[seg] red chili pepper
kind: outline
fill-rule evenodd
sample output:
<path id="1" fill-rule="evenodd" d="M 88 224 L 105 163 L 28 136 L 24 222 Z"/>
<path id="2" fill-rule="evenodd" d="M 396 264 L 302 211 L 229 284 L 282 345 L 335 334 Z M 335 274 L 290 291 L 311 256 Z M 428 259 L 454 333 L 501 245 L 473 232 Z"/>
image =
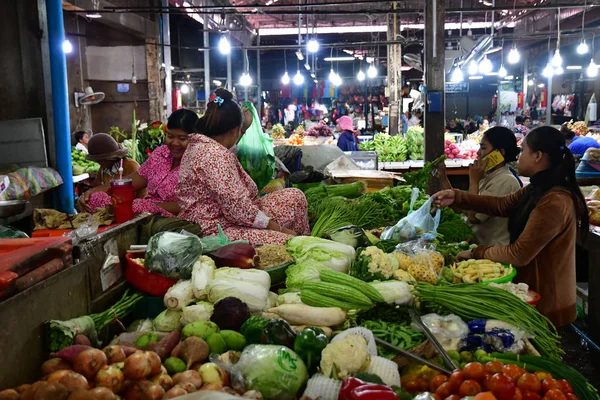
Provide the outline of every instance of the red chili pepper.
<path id="1" fill-rule="evenodd" d="M 146 152 L 148 156 L 150 156 L 152 152 L 151 152 L 150 148 L 146 148 Z"/>
<path id="2" fill-rule="evenodd" d="M 391 388 L 387 386 L 378 384 L 367 384 L 354 388 L 351 392 L 351 400 L 399 400 L 399 398 Z"/>
<path id="3" fill-rule="evenodd" d="M 359 379 L 353 377 L 349 377 L 343 381 L 341 389 L 337 400 L 353 400 L 354 398 L 352 394 L 353 389 L 357 388 L 366 384 L 365 382 Z"/>

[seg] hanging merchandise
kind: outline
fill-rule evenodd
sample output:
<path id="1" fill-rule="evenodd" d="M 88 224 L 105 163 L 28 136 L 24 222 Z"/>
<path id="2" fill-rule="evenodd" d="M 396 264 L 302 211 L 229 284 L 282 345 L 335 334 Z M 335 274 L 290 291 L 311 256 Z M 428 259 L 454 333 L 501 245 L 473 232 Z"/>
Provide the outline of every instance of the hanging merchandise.
<path id="1" fill-rule="evenodd" d="M 518 101 L 517 108 L 519 109 L 523 109 L 524 107 L 524 94 L 523 92 L 519 92 L 518 95 Z"/>
<path id="2" fill-rule="evenodd" d="M 250 176 L 257 185 L 259 191 L 271 181 L 273 177 L 275 166 L 275 157 L 273 147 L 272 139 L 264 134 L 254 105 L 249 101 L 245 101 L 242 105 L 243 110 L 247 109 L 251 112 L 253 119 L 252 123 L 238 144 L 238 151 L 237 155 L 243 168 Z"/>
<path id="3" fill-rule="evenodd" d="M 542 88 L 540 91 L 540 108 L 546 108 L 548 103 L 548 98 L 547 100 L 548 95 L 547 90 L 546 88 Z"/>

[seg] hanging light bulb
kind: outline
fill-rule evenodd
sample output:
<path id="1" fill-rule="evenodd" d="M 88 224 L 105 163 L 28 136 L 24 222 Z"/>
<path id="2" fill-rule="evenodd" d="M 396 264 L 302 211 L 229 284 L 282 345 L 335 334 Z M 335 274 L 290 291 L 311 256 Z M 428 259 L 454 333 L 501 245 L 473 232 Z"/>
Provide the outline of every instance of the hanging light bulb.
<path id="1" fill-rule="evenodd" d="M 296 74 L 293 79 L 295 85 L 302 85 L 304 82 L 304 77 L 301 73 L 299 69 L 298 69 Z"/>
<path id="2" fill-rule="evenodd" d="M 332 83 L 337 87 L 341 86 L 342 82 L 342 78 L 338 75 L 340 74 L 335 73 L 334 81 Z"/>
<path id="3" fill-rule="evenodd" d="M 68 54 L 72 52 L 73 51 L 73 47 L 71 43 L 68 39 L 65 39 L 62 45 L 63 52 L 66 54 Z"/>
<path id="4" fill-rule="evenodd" d="M 478 72 L 478 66 L 476 62 L 474 61 L 472 61 L 469 66 L 468 71 L 469 75 L 476 75 Z"/>
<path id="5" fill-rule="evenodd" d="M 358 71 L 357 77 L 358 81 L 364 81 L 365 79 L 365 74 L 362 70 L 362 69 Z"/>
<path id="6" fill-rule="evenodd" d="M 307 46 L 307 51 L 311 53 L 315 53 L 318 52 L 319 48 L 320 47 L 318 42 L 314 39 L 312 39 L 308 41 Z"/>
<path id="7" fill-rule="evenodd" d="M 485 55 L 483 59 L 480 63 L 479 65 L 479 69 L 480 73 L 484 74 L 484 75 L 489 73 L 492 72 L 493 67 L 492 63 L 487 57 L 487 55 Z"/>
<path id="8" fill-rule="evenodd" d="M 559 49 L 557 48 L 551 61 L 552 66 L 557 67 L 561 67 L 562 65 L 562 57 L 561 57 Z"/>
<path id="9" fill-rule="evenodd" d="M 283 85 L 288 85 L 290 82 L 290 78 L 288 72 L 286 71 L 283 76 L 282 75 L 281 81 Z"/>
<path id="10" fill-rule="evenodd" d="M 546 66 L 542 72 L 542 75 L 547 78 L 551 78 L 554 74 L 554 70 L 551 64 L 550 63 L 546 65 Z"/>
<path id="11" fill-rule="evenodd" d="M 451 78 L 451 82 L 461 82 L 464 80 L 464 76 L 462 71 L 460 68 L 456 67 L 452 73 Z"/>
<path id="12" fill-rule="evenodd" d="M 499 78 L 503 78 L 507 76 L 507 70 L 503 67 L 505 66 L 501 65 L 498 71 L 498 74 Z"/>
<path id="13" fill-rule="evenodd" d="M 180 88 L 182 94 L 186 94 L 189 93 L 190 89 L 188 85 L 187 84 L 183 84 Z"/>
<path id="14" fill-rule="evenodd" d="M 520 60 L 520 54 L 515 45 L 514 43 L 513 46 L 510 51 L 508 55 L 508 62 L 511 64 L 515 64 L 519 62 Z"/>
<path id="15" fill-rule="evenodd" d="M 221 53 L 222 54 L 226 55 L 230 53 L 231 49 L 231 46 L 229 41 L 226 36 L 222 35 L 219 41 L 219 50 Z"/>
<path id="16" fill-rule="evenodd" d="M 373 77 L 374 79 L 377 75 L 377 68 L 373 65 L 375 64 L 371 64 L 368 69 L 367 72 L 367 76 L 372 79 Z"/>
<path id="17" fill-rule="evenodd" d="M 332 67 L 330 71 L 329 77 L 329 81 L 333 84 L 336 78 L 336 74 Z"/>
<path id="18" fill-rule="evenodd" d="M 564 71 L 562 67 L 563 66 L 559 66 L 554 69 L 554 75 L 562 75 Z"/>
<path id="19" fill-rule="evenodd" d="M 586 54 L 588 53 L 589 49 L 589 47 L 585 41 L 585 39 L 582 39 L 581 43 L 578 45 L 577 49 L 577 53 L 581 55 Z"/>
<path id="20" fill-rule="evenodd" d="M 252 77 L 246 72 L 244 72 L 241 76 L 239 82 L 241 86 L 246 87 L 251 85 L 252 83 Z"/>
<path id="21" fill-rule="evenodd" d="M 587 76 L 592 78 L 597 76 L 598 74 L 598 67 L 595 63 L 593 59 L 592 59 L 587 69 Z"/>

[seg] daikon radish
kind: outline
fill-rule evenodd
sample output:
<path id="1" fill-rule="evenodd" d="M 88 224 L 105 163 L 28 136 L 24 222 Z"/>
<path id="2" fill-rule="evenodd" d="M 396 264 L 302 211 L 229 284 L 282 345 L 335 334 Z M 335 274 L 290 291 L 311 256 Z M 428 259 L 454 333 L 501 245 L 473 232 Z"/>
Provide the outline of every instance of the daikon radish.
<path id="1" fill-rule="evenodd" d="M 303 304 L 283 304 L 279 306 L 269 309 L 268 312 L 277 314 L 289 323 L 293 325 L 331 326 L 335 326 L 343 323 L 346 317 L 346 312 L 340 308 L 334 307 L 314 307 Z"/>

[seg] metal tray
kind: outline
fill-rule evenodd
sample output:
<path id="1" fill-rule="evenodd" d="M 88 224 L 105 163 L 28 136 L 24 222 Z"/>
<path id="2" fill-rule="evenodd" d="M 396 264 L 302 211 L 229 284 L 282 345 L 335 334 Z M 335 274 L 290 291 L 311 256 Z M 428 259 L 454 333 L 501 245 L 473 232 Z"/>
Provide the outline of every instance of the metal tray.
<path id="1" fill-rule="evenodd" d="M 0 201 L 0 217 L 11 217 L 20 214 L 26 211 L 25 210 L 29 201 L 25 200 L 10 200 L 8 201 Z"/>

